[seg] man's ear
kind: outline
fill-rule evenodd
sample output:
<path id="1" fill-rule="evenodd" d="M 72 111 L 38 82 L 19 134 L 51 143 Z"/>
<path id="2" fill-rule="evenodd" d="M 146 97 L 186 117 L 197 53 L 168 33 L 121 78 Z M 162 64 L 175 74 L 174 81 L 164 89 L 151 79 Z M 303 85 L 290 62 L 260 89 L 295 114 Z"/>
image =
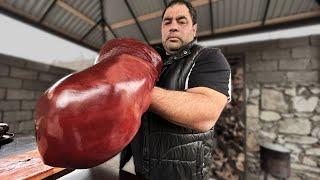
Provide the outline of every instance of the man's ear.
<path id="1" fill-rule="evenodd" d="M 197 29 L 197 24 L 194 24 L 192 28 L 193 29 L 193 33 L 194 37 L 196 37 Z"/>

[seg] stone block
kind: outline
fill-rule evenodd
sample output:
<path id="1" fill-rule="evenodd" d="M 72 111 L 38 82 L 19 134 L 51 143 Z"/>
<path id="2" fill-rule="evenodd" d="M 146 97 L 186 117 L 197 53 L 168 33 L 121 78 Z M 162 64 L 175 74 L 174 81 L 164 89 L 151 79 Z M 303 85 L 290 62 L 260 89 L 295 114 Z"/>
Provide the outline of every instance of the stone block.
<path id="1" fill-rule="evenodd" d="M 22 80 L 10 78 L 4 77 L 0 77 L 0 87 L 9 88 L 20 88 L 22 85 Z"/>
<path id="2" fill-rule="evenodd" d="M 35 124 L 33 120 L 29 120 L 31 121 L 23 121 L 19 123 L 19 132 L 29 132 L 34 130 L 35 128 Z"/>
<path id="3" fill-rule="evenodd" d="M 24 100 L 22 101 L 22 105 L 21 109 L 24 110 L 31 110 L 35 109 L 35 107 L 37 103 L 37 101 L 31 100 L 33 101 L 28 101 Z"/>
<path id="4" fill-rule="evenodd" d="M 283 113 L 280 115 L 284 118 L 293 118 L 294 116 L 294 114 L 290 113 Z"/>
<path id="5" fill-rule="evenodd" d="M 253 50 L 259 51 L 264 50 L 271 50 L 275 49 L 274 50 L 278 49 L 279 45 L 278 47 L 278 40 L 270 40 L 272 41 L 268 40 L 270 41 L 263 41 L 252 43 L 250 43 L 250 48 L 251 52 Z"/>
<path id="6" fill-rule="evenodd" d="M 39 90 L 43 91 L 49 88 L 50 86 L 51 85 L 47 82 L 43 82 L 35 80 L 23 80 L 23 88 L 30 90 Z"/>
<path id="7" fill-rule="evenodd" d="M 295 58 L 315 58 L 320 57 L 320 47 L 315 46 L 311 46 L 309 47 L 305 47 L 293 48 L 292 51 L 292 57 Z"/>
<path id="8" fill-rule="evenodd" d="M 26 62 L 26 61 L 27 60 L 16 57 L 11 56 L 2 54 L 0 54 L 0 63 L 3 64 L 4 64 L 17 67 L 24 67 L 24 66 Z"/>
<path id="9" fill-rule="evenodd" d="M 283 145 L 285 146 L 284 147 L 288 148 L 288 149 L 292 151 L 290 152 L 297 153 L 301 153 L 302 151 L 302 150 L 298 145 L 289 143 L 287 143 Z"/>
<path id="10" fill-rule="evenodd" d="M 12 67 L 10 72 L 10 76 L 13 77 L 24 79 L 37 79 L 37 73 L 36 71 L 28 70 L 20 68 Z"/>
<path id="11" fill-rule="evenodd" d="M 260 139 L 259 137 L 260 141 L 262 139 L 266 139 L 267 138 L 273 140 L 275 140 L 277 136 L 274 132 L 260 131 L 259 130 L 259 135 Z"/>
<path id="12" fill-rule="evenodd" d="M 299 87 L 297 91 L 298 91 L 298 95 L 309 94 L 308 91 L 309 90 L 305 87 Z"/>
<path id="13" fill-rule="evenodd" d="M 251 117 L 247 117 L 246 120 L 247 127 L 246 128 L 251 131 L 256 131 L 260 129 L 261 128 L 259 123 L 259 119 L 257 118 Z"/>
<path id="14" fill-rule="evenodd" d="M 263 71 L 276 71 L 278 68 L 278 61 L 276 60 L 266 60 L 262 61 L 254 61 L 250 62 L 251 64 L 250 63 L 250 68 L 252 72 Z"/>
<path id="15" fill-rule="evenodd" d="M 4 88 L 0 88 L 0 100 L 5 98 L 5 89 Z"/>
<path id="16" fill-rule="evenodd" d="M 260 95 L 260 90 L 257 88 L 255 88 L 251 90 L 249 94 L 248 92 L 250 98 L 257 97 L 261 96 Z"/>
<path id="17" fill-rule="evenodd" d="M 279 47 L 282 48 L 302 47 L 300 46 L 304 47 L 309 46 L 309 37 L 307 36 L 303 37 L 294 38 L 286 39 L 280 39 L 279 42 Z"/>
<path id="18" fill-rule="evenodd" d="M 36 100 L 38 100 L 44 92 L 45 91 L 35 91 L 34 98 Z"/>
<path id="19" fill-rule="evenodd" d="M 316 95 L 320 94 L 320 87 L 309 87 L 309 90 L 315 95 Z"/>
<path id="20" fill-rule="evenodd" d="M 56 81 L 58 79 L 57 75 L 46 73 L 42 73 L 41 71 L 39 78 L 39 80 L 44 81 L 53 82 L 51 81 Z"/>
<path id="21" fill-rule="evenodd" d="M 314 35 L 310 36 L 310 39 L 311 45 L 315 46 L 319 46 L 320 44 L 320 35 Z"/>
<path id="22" fill-rule="evenodd" d="M 0 64 L 0 76 L 7 76 L 9 73 L 9 66 L 2 64 Z"/>
<path id="23" fill-rule="evenodd" d="M 296 97 L 292 97 L 292 101 L 294 110 L 298 112 L 313 112 L 315 109 L 318 103 L 319 97 L 315 96 L 310 97 L 307 99 L 306 97 L 300 96 L 294 96 Z"/>
<path id="24" fill-rule="evenodd" d="M 318 139 L 314 137 L 306 136 L 287 136 L 289 137 L 285 137 L 285 141 L 287 142 L 299 144 L 306 145 L 316 144 L 318 141 Z"/>
<path id="25" fill-rule="evenodd" d="M 290 153 L 290 160 L 291 162 L 289 163 L 300 163 L 299 154 L 300 153 Z"/>
<path id="26" fill-rule="evenodd" d="M 10 101 L 6 100 L 7 101 L 2 100 L 4 101 L 0 101 L 0 111 L 4 111 L 19 110 L 20 108 L 20 102 L 18 101 L 12 101 L 8 100 Z"/>
<path id="27" fill-rule="evenodd" d="M 320 58 L 320 46 L 314 47 L 316 46 L 312 46 L 311 48 L 310 46 L 311 58 Z"/>
<path id="28" fill-rule="evenodd" d="M 280 133 L 289 134 L 308 135 L 311 131 L 311 122 L 307 119 L 300 118 L 298 119 L 286 119 L 282 121 L 279 122 L 279 131 Z"/>
<path id="29" fill-rule="evenodd" d="M 251 104 L 258 105 L 259 105 L 259 99 L 257 98 L 250 98 L 247 102 Z"/>
<path id="30" fill-rule="evenodd" d="M 258 118 L 259 116 L 259 107 L 256 105 L 247 105 L 246 108 L 246 116 L 249 117 L 253 117 Z"/>
<path id="31" fill-rule="evenodd" d="M 249 152 L 255 152 L 259 151 L 260 148 L 259 147 L 258 141 L 256 135 L 253 133 L 248 133 L 246 140 L 246 144 L 247 148 L 246 150 Z"/>
<path id="32" fill-rule="evenodd" d="M 296 96 L 296 88 L 294 87 L 290 88 L 285 89 L 284 93 L 289 96 Z"/>
<path id="33" fill-rule="evenodd" d="M 308 68 L 314 70 L 319 70 L 320 68 L 320 58 L 311 58 L 311 61 Z"/>
<path id="34" fill-rule="evenodd" d="M 307 113 L 303 112 L 298 112 L 300 113 L 294 113 L 295 116 L 301 118 L 299 117 L 304 118 L 310 118 L 312 115 L 312 113 L 308 113 L 307 111 Z"/>
<path id="35" fill-rule="evenodd" d="M 280 39 L 279 42 L 279 47 L 282 48 L 299 47 L 309 46 L 309 37 L 307 36 L 303 37 L 296 38 L 284 39 Z"/>
<path id="36" fill-rule="evenodd" d="M 283 82 L 287 80 L 286 73 L 287 72 L 273 72 L 269 71 L 271 72 L 263 72 L 251 73 L 247 73 L 246 79 L 250 81 L 248 82 L 255 82 L 268 83 L 272 83 Z"/>
<path id="37" fill-rule="evenodd" d="M 262 55 L 261 51 L 248 51 L 250 52 L 245 52 L 245 57 L 246 61 L 249 61 L 251 63 L 253 61 L 261 60 L 262 59 Z"/>
<path id="38" fill-rule="evenodd" d="M 271 89 L 262 89 L 262 93 L 261 98 L 262 109 L 267 110 L 271 110 L 277 112 L 287 112 L 288 110 L 288 103 L 285 102 L 284 96 L 281 92 Z"/>
<path id="39" fill-rule="evenodd" d="M 280 59 L 279 62 L 279 70 L 305 70 L 309 68 L 311 68 L 311 63 L 310 59 Z"/>
<path id="40" fill-rule="evenodd" d="M 34 91 L 19 89 L 7 89 L 7 99 L 13 100 L 26 99 L 24 100 L 33 99 L 34 97 Z"/>
<path id="41" fill-rule="evenodd" d="M 290 82 L 317 82 L 319 80 L 318 71 L 295 71 L 293 72 L 287 72 L 287 80 Z"/>
<path id="42" fill-rule="evenodd" d="M 27 61 L 26 64 L 26 68 L 34 70 L 42 71 L 46 72 L 49 71 L 50 67 L 50 65 L 37 62 L 29 61 Z"/>
<path id="43" fill-rule="evenodd" d="M 25 121 L 32 120 L 32 111 L 7 111 L 9 112 L 4 112 L 3 119 L 4 122 L 10 122 Z"/>
<path id="44" fill-rule="evenodd" d="M 317 127 L 313 128 L 313 129 L 311 133 L 311 136 L 315 137 L 319 139 L 320 139 L 320 127 Z"/>
<path id="45" fill-rule="evenodd" d="M 273 50 L 266 50 L 262 52 L 262 59 L 266 60 L 270 59 L 274 59 L 289 58 L 290 56 L 290 49 L 277 49 Z"/>
<path id="46" fill-rule="evenodd" d="M 318 113 L 320 113 L 320 104 L 319 104 L 316 109 L 315 111 Z"/>
<path id="47" fill-rule="evenodd" d="M 280 114 L 276 112 L 270 111 L 261 111 L 260 118 L 261 120 L 269 122 L 276 121 L 280 120 L 281 118 Z"/>
<path id="48" fill-rule="evenodd" d="M 49 73 L 50 72 L 55 74 L 66 75 L 67 75 L 75 71 L 73 70 L 68 69 L 52 66 L 51 65 Z"/>
<path id="49" fill-rule="evenodd" d="M 313 121 L 320 121 L 320 115 L 315 115 L 310 119 Z"/>
<path id="50" fill-rule="evenodd" d="M 34 120 L 36 116 L 34 115 L 36 115 L 36 111 L 33 111 L 32 117 Z"/>
<path id="51" fill-rule="evenodd" d="M 249 44 L 238 44 L 234 45 L 230 45 L 226 47 L 226 50 L 228 54 L 243 53 L 249 50 Z"/>
<path id="52" fill-rule="evenodd" d="M 320 148 L 311 148 L 306 150 L 306 155 L 316 156 L 320 156 Z"/>

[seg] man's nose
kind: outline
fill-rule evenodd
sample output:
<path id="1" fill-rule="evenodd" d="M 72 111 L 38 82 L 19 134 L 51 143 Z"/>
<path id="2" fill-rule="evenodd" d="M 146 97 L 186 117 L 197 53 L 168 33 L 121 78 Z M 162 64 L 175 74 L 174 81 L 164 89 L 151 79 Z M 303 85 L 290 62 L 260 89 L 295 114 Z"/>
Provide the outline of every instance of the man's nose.
<path id="1" fill-rule="evenodd" d="M 175 32 L 178 31 L 178 25 L 174 20 L 171 24 L 169 31 L 171 32 Z"/>

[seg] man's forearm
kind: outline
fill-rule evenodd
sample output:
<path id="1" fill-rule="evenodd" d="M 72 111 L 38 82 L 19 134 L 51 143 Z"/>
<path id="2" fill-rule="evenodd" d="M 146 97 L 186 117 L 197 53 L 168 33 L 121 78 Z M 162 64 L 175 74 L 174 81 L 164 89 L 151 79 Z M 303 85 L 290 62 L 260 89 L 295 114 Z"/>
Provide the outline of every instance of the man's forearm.
<path id="1" fill-rule="evenodd" d="M 161 88 L 155 87 L 152 92 L 152 99 L 150 107 L 151 111 L 152 111 L 164 118 L 173 123 L 184 127 L 193 129 L 201 131 L 206 131 L 210 129 L 215 123 L 219 116 L 222 111 L 215 107 L 215 102 L 211 99 L 204 95 L 199 93 L 193 93 L 187 92 L 166 90 Z"/>

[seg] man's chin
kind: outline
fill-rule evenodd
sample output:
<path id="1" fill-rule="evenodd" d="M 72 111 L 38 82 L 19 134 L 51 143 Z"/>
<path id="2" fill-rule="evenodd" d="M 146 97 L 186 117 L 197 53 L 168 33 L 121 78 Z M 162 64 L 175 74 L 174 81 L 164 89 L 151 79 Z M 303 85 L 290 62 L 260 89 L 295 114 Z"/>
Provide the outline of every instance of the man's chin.
<path id="1" fill-rule="evenodd" d="M 168 50 L 172 51 L 176 51 L 180 49 L 181 48 L 181 44 L 179 43 L 168 43 L 167 47 L 168 49 Z"/>

